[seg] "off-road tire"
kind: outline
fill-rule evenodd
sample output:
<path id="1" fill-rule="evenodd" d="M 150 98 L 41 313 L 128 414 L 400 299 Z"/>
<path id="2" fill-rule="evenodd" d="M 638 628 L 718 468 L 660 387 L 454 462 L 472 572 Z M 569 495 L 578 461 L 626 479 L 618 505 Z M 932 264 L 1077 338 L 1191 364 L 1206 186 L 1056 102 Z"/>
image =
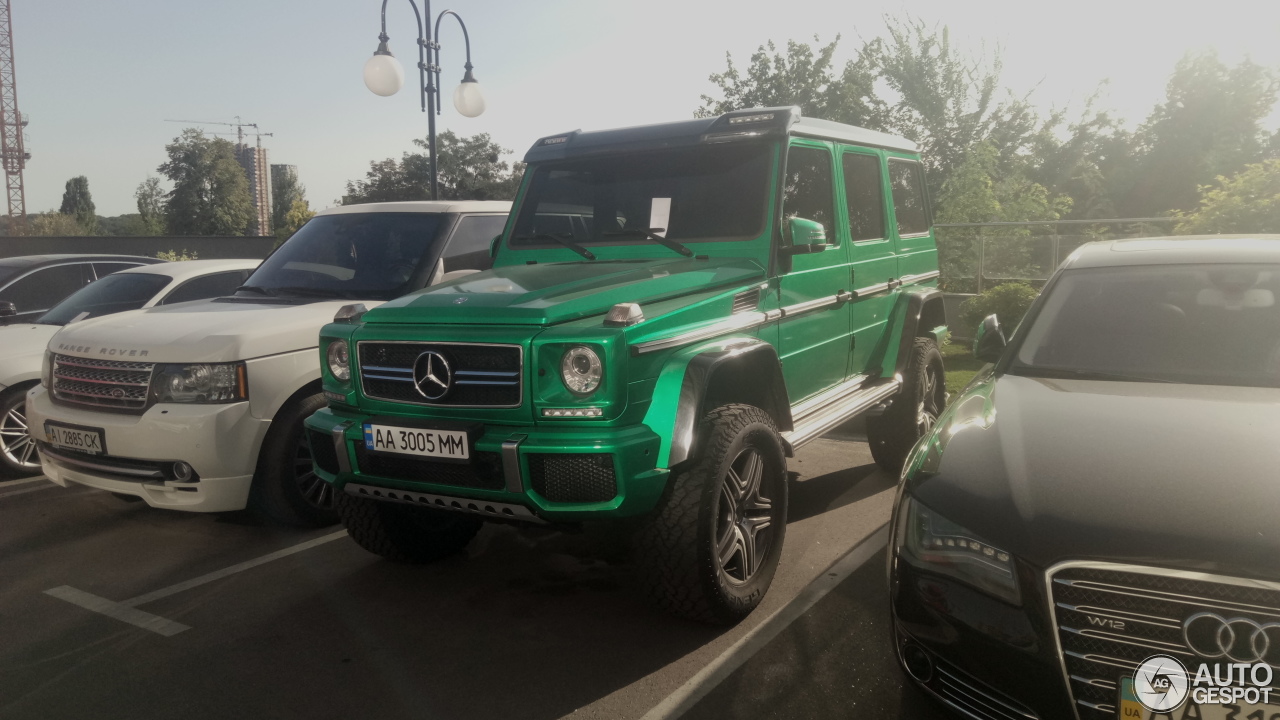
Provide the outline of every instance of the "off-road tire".
<path id="1" fill-rule="evenodd" d="M 6 445 L 0 449 L 0 480 L 5 480 L 31 477 L 41 474 L 38 456 L 33 442 L 28 435 L 25 439 L 12 435 L 25 427 L 26 422 L 24 407 L 26 391 L 32 386 L 28 384 L 10 388 L 0 395 L 0 432 L 6 433 L 1 439 Z M 28 460 L 28 464 L 21 463 L 24 457 Z M 29 464 L 34 460 L 34 468 Z M 16 457 L 10 458 L 10 453 Z"/>
<path id="2" fill-rule="evenodd" d="M 701 420 L 697 435 L 697 451 L 694 458 L 674 469 L 657 508 L 645 519 L 633 537 L 633 549 L 643 585 L 659 608 L 676 615 L 709 624 L 729 625 L 741 621 L 761 602 L 776 572 L 785 536 L 787 505 L 786 462 L 782 443 L 772 418 L 758 407 L 731 403 L 712 410 Z M 769 543 L 754 572 L 743 584 L 731 579 L 717 556 L 717 531 L 724 527 L 721 513 L 727 503 L 722 493 L 729 468 L 748 450 L 754 450 L 763 464 L 758 495 L 769 500 L 772 506 L 765 512 L 770 522 Z"/>
<path id="3" fill-rule="evenodd" d="M 343 522 L 353 540 L 366 550 L 395 562 L 409 564 L 424 564 L 441 560 L 463 551 L 483 525 L 483 521 L 463 514 L 367 499 L 339 493 L 335 504 Z"/>
<path id="4" fill-rule="evenodd" d="M 913 343 L 903 379 L 903 386 L 890 405 L 881 415 L 867 418 L 866 427 L 868 441 L 873 458 L 880 467 L 896 475 L 901 471 L 904 462 L 914 444 L 933 426 L 946 403 L 945 375 L 942 356 L 933 337 L 917 337 Z"/>
<path id="5" fill-rule="evenodd" d="M 306 447 L 304 420 L 327 403 L 322 393 L 318 393 L 290 400 L 274 417 L 261 449 L 249 499 L 249 508 L 269 520 L 282 524 L 303 527 L 321 527 L 335 524 L 339 518 L 333 506 L 334 489 L 322 480 L 313 478 L 322 485 L 312 487 L 314 501 L 305 496 L 299 475 L 304 462 L 310 463 L 309 449 L 303 452 Z"/>

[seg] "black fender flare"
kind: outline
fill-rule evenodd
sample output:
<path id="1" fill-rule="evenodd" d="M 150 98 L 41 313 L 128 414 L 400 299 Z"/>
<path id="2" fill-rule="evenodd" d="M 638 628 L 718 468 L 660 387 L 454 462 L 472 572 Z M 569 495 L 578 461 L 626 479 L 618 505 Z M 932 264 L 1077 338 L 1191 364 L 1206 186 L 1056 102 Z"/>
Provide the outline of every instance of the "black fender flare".
<path id="1" fill-rule="evenodd" d="M 937 326 L 946 325 L 945 310 L 942 292 L 935 288 L 929 288 L 923 291 L 906 294 L 905 308 L 894 371 L 894 376 L 904 377 L 915 338 L 920 337 Z"/>

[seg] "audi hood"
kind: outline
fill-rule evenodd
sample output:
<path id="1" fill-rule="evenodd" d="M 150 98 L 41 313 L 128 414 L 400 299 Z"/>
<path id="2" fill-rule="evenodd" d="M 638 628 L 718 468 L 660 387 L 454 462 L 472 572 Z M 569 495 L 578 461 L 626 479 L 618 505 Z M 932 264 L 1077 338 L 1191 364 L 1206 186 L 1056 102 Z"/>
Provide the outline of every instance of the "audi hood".
<path id="1" fill-rule="evenodd" d="M 982 375 L 945 413 L 931 438 L 932 451 L 918 448 L 921 469 L 910 477 L 906 490 L 919 501 L 993 544 L 1043 568 L 1064 560 L 1108 560 L 1273 578 L 1280 577 L 1280 411 L 1280 389 L 1058 379 Z"/>

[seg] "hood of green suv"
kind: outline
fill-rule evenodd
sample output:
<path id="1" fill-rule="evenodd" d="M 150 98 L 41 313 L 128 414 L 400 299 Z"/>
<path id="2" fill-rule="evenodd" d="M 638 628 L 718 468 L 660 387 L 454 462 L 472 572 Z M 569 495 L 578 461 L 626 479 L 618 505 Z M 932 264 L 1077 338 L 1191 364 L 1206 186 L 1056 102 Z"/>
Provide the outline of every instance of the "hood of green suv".
<path id="1" fill-rule="evenodd" d="M 467 276 L 391 301 L 365 314 L 365 323 L 476 323 L 550 325 L 607 312 L 615 304 L 623 302 L 653 302 L 733 284 L 743 284 L 764 276 L 764 270 L 757 261 L 748 258 L 623 260 L 504 266 Z"/>

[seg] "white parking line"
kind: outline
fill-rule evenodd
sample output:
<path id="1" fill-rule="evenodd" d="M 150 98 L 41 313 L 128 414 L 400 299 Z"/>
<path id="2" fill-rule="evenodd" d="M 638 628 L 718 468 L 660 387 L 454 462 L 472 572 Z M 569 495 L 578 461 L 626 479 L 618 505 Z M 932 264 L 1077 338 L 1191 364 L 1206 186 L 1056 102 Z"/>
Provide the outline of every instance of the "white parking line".
<path id="1" fill-rule="evenodd" d="M 190 629 L 189 626 L 137 609 L 136 606 L 148 603 L 321 545 L 346 536 L 348 531 L 343 530 L 317 538 L 235 565 L 120 602 L 110 600 L 65 585 L 44 591 L 48 595 L 67 601 L 81 607 L 168 637 Z"/>
<path id="2" fill-rule="evenodd" d="M 38 476 L 29 478 L 6 481 L 0 481 L 0 489 L 6 489 L 10 487 L 19 486 L 42 481 L 48 479 L 43 476 Z"/>
<path id="3" fill-rule="evenodd" d="M 49 481 L 45 478 L 36 478 L 35 480 L 43 480 L 47 482 L 47 485 L 0 493 L 0 499 L 39 491 L 57 487 L 61 487 L 56 484 Z"/>
<path id="4" fill-rule="evenodd" d="M 680 717 L 736 670 L 855 571 L 884 548 L 888 540 L 888 525 L 885 524 L 837 560 L 787 604 L 780 608 L 709 663 L 679 688 L 644 715 L 640 720 L 665 720 Z"/>

